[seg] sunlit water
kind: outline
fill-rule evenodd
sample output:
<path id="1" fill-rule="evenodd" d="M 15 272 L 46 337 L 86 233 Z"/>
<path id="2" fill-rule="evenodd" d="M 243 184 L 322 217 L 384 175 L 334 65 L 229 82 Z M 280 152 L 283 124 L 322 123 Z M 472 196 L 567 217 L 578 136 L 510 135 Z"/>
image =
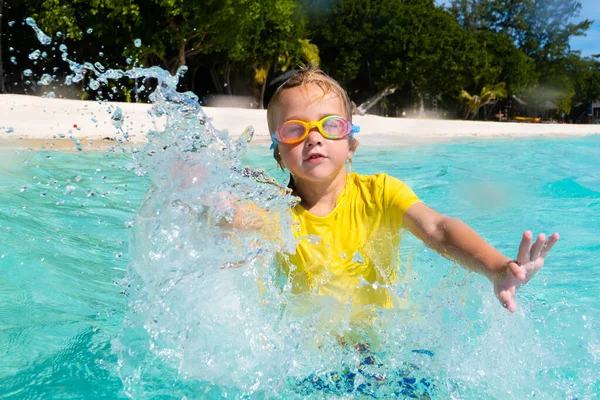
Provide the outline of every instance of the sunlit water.
<path id="1" fill-rule="evenodd" d="M 282 327 L 278 299 L 265 300 L 256 281 L 262 271 L 256 262 L 239 268 L 209 268 L 210 262 L 199 259 L 192 273 L 205 271 L 205 277 L 174 284 L 175 297 L 159 297 L 148 273 L 133 291 L 127 268 L 133 261 L 128 245 L 137 210 L 150 183 L 149 177 L 136 175 L 136 164 L 129 155 L 19 151 L 2 150 L 0 228 L 1 242 L 0 321 L 0 395 L 65 398 L 122 397 L 148 398 L 162 395 L 177 398 L 266 396 L 287 398 L 364 395 L 379 397 L 400 393 L 412 384 L 417 394 L 427 392 L 431 397 L 480 398 L 593 398 L 599 390 L 600 339 L 598 333 L 600 278 L 600 173 L 595 166 L 600 156 L 600 136 L 579 139 L 463 142 L 401 149 L 360 148 L 353 166 L 360 174 L 384 171 L 405 180 L 427 204 L 440 211 L 464 219 L 507 255 L 515 255 L 522 230 L 560 232 L 562 237 L 537 278 L 521 290 L 516 315 L 501 308 L 484 278 L 470 275 L 423 247 L 417 240 L 405 234 L 401 249 L 405 262 L 411 261 L 410 284 L 400 283 L 397 289 L 409 294 L 410 308 L 387 318 L 382 349 L 374 365 L 358 370 L 362 356 L 342 347 L 291 349 L 294 344 L 306 346 L 305 339 L 276 336 L 289 332 L 295 321 L 287 319 Z M 243 164 L 263 168 L 285 181 L 265 148 L 251 148 Z M 350 387 L 339 384 L 331 375 L 351 369 L 365 380 Z M 153 273 L 157 279 L 170 279 L 168 270 L 181 271 L 171 260 Z M 257 336 L 275 347 L 267 350 L 251 341 Z M 167 301 L 175 309 L 165 313 L 163 306 L 147 299 Z M 153 328 L 144 313 L 154 314 L 160 322 Z M 211 361 L 204 356 L 211 353 L 220 357 Z M 301 325 L 296 332 L 308 332 Z"/>

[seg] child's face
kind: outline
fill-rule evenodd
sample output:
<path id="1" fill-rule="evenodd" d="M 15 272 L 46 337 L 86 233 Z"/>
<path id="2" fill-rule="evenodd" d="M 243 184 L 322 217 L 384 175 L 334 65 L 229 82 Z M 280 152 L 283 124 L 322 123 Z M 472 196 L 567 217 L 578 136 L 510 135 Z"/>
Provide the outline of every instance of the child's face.
<path id="1" fill-rule="evenodd" d="M 336 140 L 325 139 L 320 133 L 317 128 L 313 127 L 304 141 L 296 144 L 279 143 L 278 147 L 283 163 L 297 179 L 315 182 L 321 182 L 334 178 L 339 174 L 346 174 L 345 161 L 354 154 L 349 145 L 349 136 Z M 342 100 L 337 94 L 330 92 L 324 95 L 323 90 L 316 85 L 306 85 L 287 89 L 281 95 L 280 100 L 275 110 L 275 119 L 278 128 L 288 120 L 318 121 L 327 116 L 336 115 L 347 118 Z"/>

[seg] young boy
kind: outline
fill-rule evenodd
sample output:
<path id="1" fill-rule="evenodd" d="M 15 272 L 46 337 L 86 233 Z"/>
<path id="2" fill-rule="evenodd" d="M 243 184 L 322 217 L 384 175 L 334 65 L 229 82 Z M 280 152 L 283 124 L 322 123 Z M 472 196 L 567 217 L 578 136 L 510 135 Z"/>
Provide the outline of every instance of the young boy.
<path id="1" fill-rule="evenodd" d="M 541 233 L 532 246 L 532 232 L 524 232 L 516 260 L 507 257 L 486 242 L 465 223 L 437 212 L 423 204 L 408 186 L 399 180 L 386 174 L 360 175 L 351 172 L 352 158 L 359 144 L 353 135 L 360 129 L 351 123 L 351 103 L 346 93 L 335 80 L 318 70 L 301 70 L 278 88 L 267 107 L 268 125 L 272 135 L 274 156 L 281 167 L 291 172 L 290 187 L 301 200 L 292 210 L 296 238 L 300 239 L 295 254 L 279 254 L 278 261 L 287 275 L 295 293 L 310 292 L 333 298 L 352 307 L 373 306 L 392 309 L 399 300 L 386 288 L 396 280 L 400 231 L 404 227 L 441 255 L 456 261 L 466 268 L 488 276 L 501 303 L 513 313 L 516 308 L 514 298 L 516 290 L 523 284 L 528 282 L 543 265 L 546 256 L 560 236 L 556 233 L 547 238 Z"/>

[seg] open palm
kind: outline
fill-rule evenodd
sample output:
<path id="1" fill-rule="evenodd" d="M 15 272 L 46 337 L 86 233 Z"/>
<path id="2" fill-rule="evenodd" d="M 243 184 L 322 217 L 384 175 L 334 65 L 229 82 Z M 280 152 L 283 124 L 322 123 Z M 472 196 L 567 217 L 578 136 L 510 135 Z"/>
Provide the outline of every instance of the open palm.
<path id="1" fill-rule="evenodd" d="M 553 246 L 559 239 L 559 234 L 555 233 L 547 239 L 544 234 L 539 234 L 534 244 L 532 246 L 532 231 L 526 231 L 523 235 L 522 240 L 519 247 L 517 259 L 509 263 L 505 272 L 498 275 L 494 280 L 494 288 L 496 295 L 505 307 L 513 313 L 516 309 L 516 305 L 514 299 L 516 291 L 520 286 L 528 282 L 537 272 L 543 265 L 546 257 Z"/>

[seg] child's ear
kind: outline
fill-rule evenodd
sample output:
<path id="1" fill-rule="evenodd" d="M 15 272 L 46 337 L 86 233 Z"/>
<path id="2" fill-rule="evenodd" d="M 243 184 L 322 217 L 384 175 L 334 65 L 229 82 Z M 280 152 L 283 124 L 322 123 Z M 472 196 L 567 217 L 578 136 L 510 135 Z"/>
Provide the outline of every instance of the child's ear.
<path id="1" fill-rule="evenodd" d="M 348 158 L 354 157 L 353 156 L 360 143 L 355 138 L 351 138 L 349 142 L 349 149 Z"/>

